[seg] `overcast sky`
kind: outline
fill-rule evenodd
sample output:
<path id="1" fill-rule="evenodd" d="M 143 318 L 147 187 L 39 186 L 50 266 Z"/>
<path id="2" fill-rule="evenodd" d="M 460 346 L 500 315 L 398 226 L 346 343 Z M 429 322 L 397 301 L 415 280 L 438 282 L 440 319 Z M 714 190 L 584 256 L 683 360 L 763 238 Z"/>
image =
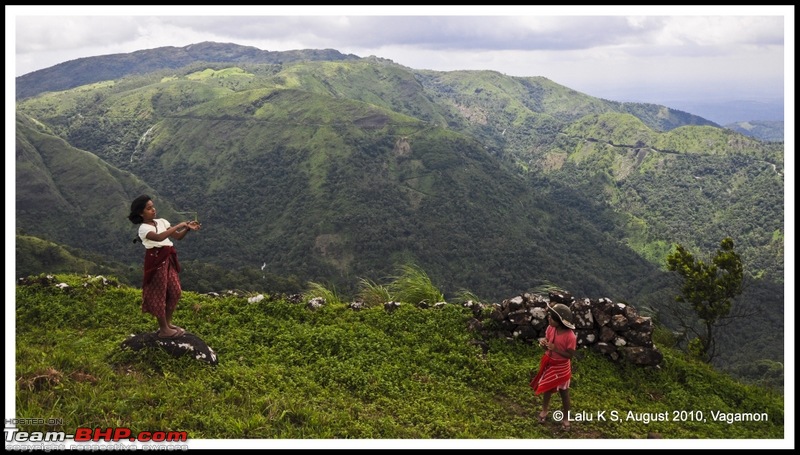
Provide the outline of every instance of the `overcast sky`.
<path id="1" fill-rule="evenodd" d="M 128 52 L 165 46 L 180 47 L 204 41 L 229 42 L 271 51 L 330 48 L 363 57 L 375 55 L 415 69 L 452 70 L 489 69 L 513 76 L 542 76 L 586 94 L 612 100 L 662 103 L 671 99 L 746 100 L 782 99 L 787 96 L 784 81 L 793 81 L 793 6 L 735 7 L 481 7 L 421 7 L 417 6 L 363 7 L 155 7 L 151 6 L 93 7 L 60 6 L 6 7 L 7 63 L 15 63 L 15 77 L 76 58 Z"/>

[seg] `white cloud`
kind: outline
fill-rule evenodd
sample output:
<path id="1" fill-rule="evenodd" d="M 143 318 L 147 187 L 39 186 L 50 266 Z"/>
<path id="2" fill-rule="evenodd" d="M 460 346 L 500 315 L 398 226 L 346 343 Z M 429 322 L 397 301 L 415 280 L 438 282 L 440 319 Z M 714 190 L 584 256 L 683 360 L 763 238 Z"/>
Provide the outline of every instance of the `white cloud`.
<path id="1" fill-rule="evenodd" d="M 16 37 L 16 52 L 20 54 L 72 50 L 87 47 L 92 48 L 101 47 L 106 43 L 122 43 L 134 40 L 139 37 L 140 31 L 139 19 L 131 17 L 60 17 L 46 16 L 40 17 L 29 16 L 17 18 Z"/>
<path id="2" fill-rule="evenodd" d="M 732 17 L 726 16 L 702 17 L 671 17 L 665 20 L 664 27 L 658 35 L 660 44 L 696 46 L 743 45 L 766 46 L 782 46 L 784 38 L 784 26 L 782 17 L 770 16 L 749 17 L 741 16 Z"/>
<path id="3" fill-rule="evenodd" d="M 722 96 L 726 92 L 745 97 L 760 96 L 783 97 L 785 23 L 787 8 L 717 8 L 617 7 L 566 9 L 539 7 L 334 7 L 192 7 L 190 16 L 185 16 L 186 10 L 163 7 L 103 7 L 86 10 L 73 6 L 57 17 L 59 7 L 37 8 L 34 13 L 16 16 L 16 54 L 13 62 L 17 76 L 71 59 L 167 46 L 180 47 L 204 41 L 230 42 L 275 51 L 311 48 L 330 48 L 364 57 L 373 54 L 412 68 L 447 71 L 462 69 L 492 69 L 511 76 L 542 76 L 587 94 L 612 99 L 658 102 L 658 98 L 647 100 L 649 94 L 680 96 Z"/>

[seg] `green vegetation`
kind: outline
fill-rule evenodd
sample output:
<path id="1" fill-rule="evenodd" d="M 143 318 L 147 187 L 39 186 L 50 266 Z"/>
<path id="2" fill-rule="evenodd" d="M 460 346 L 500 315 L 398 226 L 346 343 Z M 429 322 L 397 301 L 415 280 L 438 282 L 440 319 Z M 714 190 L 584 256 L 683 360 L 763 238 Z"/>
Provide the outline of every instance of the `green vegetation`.
<path id="1" fill-rule="evenodd" d="M 385 303 L 393 301 L 394 299 L 387 287 L 372 280 L 367 278 L 359 278 L 359 291 L 357 297 L 359 299 L 368 307 L 372 307 L 381 305 Z"/>
<path id="2" fill-rule="evenodd" d="M 367 307 L 374 307 L 389 302 L 395 301 L 424 307 L 428 307 L 445 300 L 443 293 L 433 284 L 425 271 L 416 264 L 406 264 L 398 267 L 397 275 L 393 276 L 388 284 L 379 284 L 368 278 L 360 278 L 356 298 L 361 300 Z M 314 282 L 310 282 L 307 290 L 303 295 L 306 300 L 314 298 L 322 298 L 329 304 L 338 305 L 342 304 L 344 299 L 336 290 L 334 286 L 327 286 Z M 470 291 L 462 291 L 458 300 L 463 302 L 465 296 L 474 296 Z"/>
<path id="3" fill-rule="evenodd" d="M 217 367 L 185 357 L 174 359 L 163 350 L 122 351 L 119 344 L 130 335 L 155 329 L 153 319 L 140 311 L 141 291 L 120 284 L 115 280 L 57 274 L 54 280 L 31 276 L 29 284 L 16 286 L 16 417 L 63 418 L 63 425 L 46 429 L 66 432 L 78 427 L 129 427 L 133 431 L 186 431 L 191 439 L 643 439 L 653 432 L 666 439 L 780 439 L 784 437 L 784 396 L 770 389 L 742 384 L 670 348 L 663 348 L 664 360 L 659 369 L 612 362 L 588 350 L 577 351 L 571 390 L 573 413 L 619 412 L 620 421 L 575 421 L 571 432 L 563 433 L 555 423 L 535 424 L 538 403 L 528 385 L 528 371 L 537 364 L 541 351 L 523 343 L 502 339 L 486 339 L 487 353 L 472 344 L 477 334 L 466 329 L 472 312 L 456 304 L 428 310 L 405 304 L 392 313 L 378 307 L 353 312 L 343 304 L 330 304 L 313 311 L 301 304 L 270 298 L 251 303 L 240 297 L 215 298 L 185 291 L 174 320 L 206 341 L 219 356 Z M 729 422 L 723 419 L 754 415 L 767 417 L 763 421 Z M 45 430 L 35 425 L 22 425 L 24 431 Z"/>
<path id="4" fill-rule="evenodd" d="M 318 298 L 324 299 L 325 302 L 332 305 L 340 305 L 343 303 L 338 293 L 333 286 L 326 286 L 322 284 L 314 282 L 310 282 L 308 285 L 308 289 L 304 292 L 303 297 L 307 300 Z"/>
<path id="5" fill-rule="evenodd" d="M 690 352 L 705 361 L 710 361 L 716 353 L 715 329 L 730 313 L 733 299 L 742 293 L 743 268 L 740 257 L 734 250 L 733 239 L 725 238 L 720 242 L 720 248 L 709 265 L 698 259 L 680 244 L 675 246 L 675 251 L 667 257 L 668 269 L 680 275 L 683 280 L 680 295 L 675 298 L 679 302 L 689 304 L 703 328 L 701 333 L 694 332 L 698 336 L 689 341 Z M 694 324 L 683 326 L 688 329 L 694 329 Z"/>
<path id="6" fill-rule="evenodd" d="M 409 303 L 414 305 L 425 304 L 429 306 L 439 302 L 445 301 L 442 293 L 433 283 L 425 271 L 417 265 L 413 264 L 405 264 L 400 267 L 398 273 L 387 287 L 390 291 L 399 301 Z"/>

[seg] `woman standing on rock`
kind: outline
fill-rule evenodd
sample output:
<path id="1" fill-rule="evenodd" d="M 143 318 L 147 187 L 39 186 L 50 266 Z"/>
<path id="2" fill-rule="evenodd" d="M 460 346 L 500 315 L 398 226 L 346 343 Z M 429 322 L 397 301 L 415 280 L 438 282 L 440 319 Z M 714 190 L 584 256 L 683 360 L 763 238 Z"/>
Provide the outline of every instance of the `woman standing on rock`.
<path id="1" fill-rule="evenodd" d="M 156 217 L 156 210 L 152 200 L 148 195 L 141 195 L 132 202 L 128 219 L 133 223 L 138 225 L 138 235 L 134 242 L 141 241 L 145 247 L 144 270 L 142 289 L 142 311 L 152 314 L 159 323 L 158 338 L 177 338 L 186 334 L 184 329 L 172 324 L 172 317 L 182 293 L 179 277 L 180 267 L 177 257 L 177 252 L 170 238 L 182 240 L 190 230 L 199 230 L 201 226 L 197 221 L 182 222 L 172 227 L 166 219 Z"/>

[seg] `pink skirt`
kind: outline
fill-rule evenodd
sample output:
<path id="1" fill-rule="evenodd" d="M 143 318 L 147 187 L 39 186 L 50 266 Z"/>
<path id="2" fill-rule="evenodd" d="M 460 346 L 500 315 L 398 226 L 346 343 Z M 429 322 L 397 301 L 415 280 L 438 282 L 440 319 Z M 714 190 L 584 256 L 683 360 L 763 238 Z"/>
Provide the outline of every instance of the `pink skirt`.
<path id="1" fill-rule="evenodd" d="M 531 381 L 529 385 L 534 391 L 536 396 L 542 393 L 552 392 L 556 390 L 568 390 L 571 377 L 571 364 L 570 359 L 554 359 L 545 353 L 540 362 L 540 366 L 536 375 Z"/>

